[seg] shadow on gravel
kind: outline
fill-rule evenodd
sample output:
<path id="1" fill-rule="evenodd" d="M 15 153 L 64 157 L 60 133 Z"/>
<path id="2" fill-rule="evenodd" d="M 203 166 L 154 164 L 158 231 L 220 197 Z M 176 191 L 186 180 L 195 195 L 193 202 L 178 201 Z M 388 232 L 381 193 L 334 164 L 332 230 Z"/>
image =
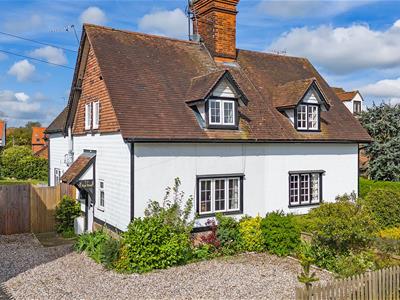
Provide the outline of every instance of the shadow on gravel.
<path id="1" fill-rule="evenodd" d="M 3 299 L 9 299 L 1 284 L 12 278 L 39 265 L 44 264 L 59 258 L 73 251 L 72 245 L 70 244 L 51 247 L 44 247 L 33 234 L 19 234 L 17 235 L 10 235 L 8 236 L 0 235 L 0 299 L 7 297 Z"/>

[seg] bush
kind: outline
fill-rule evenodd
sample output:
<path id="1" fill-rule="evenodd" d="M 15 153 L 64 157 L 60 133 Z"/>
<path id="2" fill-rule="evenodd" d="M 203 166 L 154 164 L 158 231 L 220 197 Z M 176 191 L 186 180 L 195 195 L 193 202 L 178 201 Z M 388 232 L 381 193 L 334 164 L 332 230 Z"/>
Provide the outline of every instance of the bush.
<path id="1" fill-rule="evenodd" d="M 30 148 L 23 146 L 15 146 L 6 149 L 2 152 L 1 157 L 1 172 L 0 176 L 3 177 L 14 178 L 22 180 L 35 179 L 45 181 L 47 178 L 47 169 L 48 163 L 46 159 L 34 156 Z"/>
<path id="2" fill-rule="evenodd" d="M 239 224 L 239 230 L 243 244 L 243 250 L 248 251 L 254 251 L 259 252 L 263 250 L 263 242 L 262 237 L 261 224 L 262 218 L 259 216 L 252 218 L 247 217 L 242 219 Z"/>
<path id="3" fill-rule="evenodd" d="M 384 181 L 375 181 L 360 177 L 360 194 L 359 196 L 364 199 L 368 194 L 371 191 L 378 189 L 382 189 L 396 191 L 400 192 L 400 182 Z"/>
<path id="4" fill-rule="evenodd" d="M 392 228 L 387 228 L 382 230 L 378 232 L 378 236 L 384 239 L 400 240 L 400 227 L 396 227 Z"/>
<path id="5" fill-rule="evenodd" d="M 286 256 L 292 253 L 300 244 L 300 231 L 297 225 L 294 220 L 292 215 L 286 215 L 282 212 L 273 212 L 268 214 L 261 222 L 261 226 L 263 241 L 265 248 L 271 253 L 275 254 L 279 256 Z"/>
<path id="6" fill-rule="evenodd" d="M 74 233 L 74 219 L 79 216 L 80 216 L 81 212 L 80 203 L 68 196 L 64 196 L 58 206 L 57 206 L 55 211 L 56 227 L 57 232 L 65 236 L 69 236 Z"/>
<path id="7" fill-rule="evenodd" d="M 85 252 L 93 259 L 98 263 L 102 264 L 108 268 L 113 268 L 115 263 L 119 257 L 120 244 L 118 240 L 114 239 L 102 230 L 101 230 L 90 233 L 86 233 L 79 236 L 77 241 L 75 245 L 75 250 L 79 252 Z"/>
<path id="8" fill-rule="evenodd" d="M 363 203 L 366 207 L 372 216 L 376 221 L 382 228 L 400 226 L 400 191 L 396 191 L 381 189 L 370 191 L 363 201 Z"/>
<path id="9" fill-rule="evenodd" d="M 179 179 L 175 179 L 175 184 L 173 188 L 167 188 L 165 197 L 162 205 L 155 201 L 151 201 L 146 210 L 144 218 L 138 218 L 134 220 L 129 224 L 128 229 L 123 235 L 120 257 L 116 266 L 120 271 L 129 272 L 145 272 L 155 269 L 163 269 L 175 265 L 183 264 L 191 258 L 191 251 L 190 234 L 193 227 L 193 221 L 189 220 L 193 202 L 191 196 L 186 202 L 182 209 L 184 194 L 179 189 L 180 183 Z"/>
<path id="10" fill-rule="evenodd" d="M 234 219 L 235 218 L 224 216 L 221 214 L 217 214 L 216 217 L 218 223 L 217 232 L 217 237 L 220 242 L 221 247 L 220 251 L 226 255 L 231 255 L 241 251 L 242 241 L 240 232 L 239 227 L 239 222 Z"/>
<path id="11" fill-rule="evenodd" d="M 334 203 L 324 203 L 310 212 L 309 217 L 313 219 L 314 225 L 313 237 L 314 241 L 318 246 L 327 247 L 336 253 L 340 254 L 349 252 L 349 250 L 357 250 L 364 249 L 370 246 L 374 238 L 374 233 L 376 229 L 376 224 L 366 210 L 360 204 L 346 200 L 340 200 Z"/>
<path id="12" fill-rule="evenodd" d="M 351 252 L 345 255 L 339 256 L 336 262 L 335 270 L 337 274 L 341 277 L 348 277 L 364 273 L 368 270 L 372 270 L 375 269 L 374 254 L 370 251 L 361 251 L 363 252 L 355 253 Z"/>

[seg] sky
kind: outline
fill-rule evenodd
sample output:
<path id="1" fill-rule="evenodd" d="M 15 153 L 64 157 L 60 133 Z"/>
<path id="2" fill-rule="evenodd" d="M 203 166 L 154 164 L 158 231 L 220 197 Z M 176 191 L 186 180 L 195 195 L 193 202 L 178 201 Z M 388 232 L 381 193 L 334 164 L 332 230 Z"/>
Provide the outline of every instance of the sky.
<path id="1" fill-rule="evenodd" d="M 117 28 L 178 38 L 187 40 L 187 19 L 185 15 L 187 0 L 171 0 L 55 1 L 9 1 L 1 0 L 0 8 L 0 119 L 5 119 L 9 126 L 21 126 L 30 121 L 39 121 L 46 127 L 67 104 L 76 59 L 77 51 L 83 23 L 93 23 Z M 317 1 L 241 0 L 238 6 L 237 25 L 237 48 L 270 52 L 308 58 L 331 86 L 339 86 L 349 90 L 359 89 L 368 105 L 381 102 L 400 103 L 400 1 L 357 0 L 353 1 Z M 16 38 L 9 34 L 27 39 Z"/>

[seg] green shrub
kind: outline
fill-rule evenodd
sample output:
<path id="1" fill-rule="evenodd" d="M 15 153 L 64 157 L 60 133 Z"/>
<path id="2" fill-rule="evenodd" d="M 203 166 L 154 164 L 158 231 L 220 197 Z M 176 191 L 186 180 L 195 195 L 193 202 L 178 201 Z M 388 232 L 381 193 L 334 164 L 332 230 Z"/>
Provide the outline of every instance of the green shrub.
<path id="1" fill-rule="evenodd" d="M 363 201 L 363 203 L 366 207 L 372 216 L 376 221 L 382 228 L 400 226 L 400 191 L 395 191 L 384 189 L 375 189 L 377 190 L 370 191 Z"/>
<path id="2" fill-rule="evenodd" d="M 57 232 L 62 234 L 66 236 L 70 236 L 74 231 L 74 219 L 79 216 L 80 216 L 81 212 L 80 203 L 68 196 L 64 196 L 58 206 L 57 206 L 55 211 L 56 227 Z"/>
<path id="3" fill-rule="evenodd" d="M 3 177 L 21 179 L 19 180 L 35 179 L 44 181 L 47 179 L 48 163 L 46 159 L 34 156 L 30 148 L 23 146 L 15 146 L 5 149 L 1 154 L 1 169 L 0 167 L 1 172 L 0 176 Z"/>
<path id="4" fill-rule="evenodd" d="M 217 214 L 216 217 L 218 225 L 217 230 L 217 237 L 220 242 L 220 248 L 221 254 L 230 255 L 234 254 L 240 251 L 242 246 L 242 241 L 240 232 L 239 227 L 239 222 L 235 219 L 231 217 L 225 216 L 221 214 Z"/>
<path id="5" fill-rule="evenodd" d="M 377 181 L 371 180 L 364 178 L 361 177 L 359 181 L 360 183 L 360 195 L 358 195 L 362 198 L 365 198 L 370 191 L 373 191 L 377 189 L 382 189 L 400 192 L 400 182 L 386 181 Z"/>
<path id="6" fill-rule="evenodd" d="M 191 258 L 191 251 L 190 234 L 193 227 L 193 220 L 188 220 L 192 209 L 193 201 L 191 197 L 186 201 L 184 207 L 182 201 L 184 194 L 179 189 L 180 183 L 179 179 L 175 179 L 175 184 L 173 188 L 167 188 L 166 193 L 162 205 L 155 201 L 151 201 L 146 209 L 144 218 L 138 218 L 134 220 L 129 224 L 128 229 L 122 236 L 122 246 L 119 259 L 116 265 L 117 269 L 124 272 L 145 272 L 155 269 L 163 269 L 175 265 L 183 264 Z"/>
<path id="7" fill-rule="evenodd" d="M 99 230 L 91 233 L 86 233 L 79 236 L 77 241 L 75 244 L 75 250 L 79 252 L 86 252 L 88 256 L 95 260 L 98 263 L 104 264 L 103 265 L 108 268 L 112 268 L 119 257 L 120 244 L 118 240 L 114 239 L 110 236 L 103 230 Z"/>
<path id="8" fill-rule="evenodd" d="M 338 254 L 347 252 L 350 250 L 357 250 L 364 249 L 371 245 L 374 238 L 374 233 L 376 229 L 376 224 L 366 210 L 360 205 L 354 202 L 347 200 L 341 200 L 334 203 L 324 203 L 310 212 L 309 217 L 313 220 L 314 224 L 313 238 L 315 243 L 320 246 L 327 247 Z"/>
<path id="9" fill-rule="evenodd" d="M 294 220 L 292 215 L 286 215 L 282 212 L 273 212 L 267 214 L 265 218 L 261 222 L 261 227 L 264 245 L 267 250 L 271 253 L 275 254 L 279 256 L 286 256 L 292 253 L 300 244 L 300 231 L 297 225 Z"/>
<path id="10" fill-rule="evenodd" d="M 336 261 L 335 272 L 341 277 L 348 277 L 364 273 L 368 270 L 375 270 L 374 255 L 371 251 L 363 251 L 359 253 L 348 252 L 348 254 L 339 256 Z"/>
<path id="11" fill-rule="evenodd" d="M 243 244 L 243 250 L 248 251 L 254 251 L 259 252 L 263 250 L 263 241 L 262 237 L 261 224 L 262 218 L 259 216 L 252 218 L 247 217 L 242 219 L 239 223 L 239 230 Z"/>
<path id="12" fill-rule="evenodd" d="M 210 244 L 201 244 L 193 249 L 192 254 L 192 258 L 195 260 L 205 260 L 215 256 L 216 252 L 214 251 L 216 250 L 214 246 Z"/>
<path id="13" fill-rule="evenodd" d="M 313 219 L 308 215 L 310 214 L 305 214 L 301 215 L 293 215 L 293 219 L 294 221 L 297 225 L 299 229 L 303 232 L 310 233 L 314 231 L 315 229 L 315 225 Z"/>
<path id="14" fill-rule="evenodd" d="M 311 249 L 315 264 L 319 267 L 326 269 L 330 271 L 335 271 L 336 267 L 337 255 L 334 250 L 323 245 L 319 245 L 318 243 L 314 242 L 313 241 L 311 248 Z"/>

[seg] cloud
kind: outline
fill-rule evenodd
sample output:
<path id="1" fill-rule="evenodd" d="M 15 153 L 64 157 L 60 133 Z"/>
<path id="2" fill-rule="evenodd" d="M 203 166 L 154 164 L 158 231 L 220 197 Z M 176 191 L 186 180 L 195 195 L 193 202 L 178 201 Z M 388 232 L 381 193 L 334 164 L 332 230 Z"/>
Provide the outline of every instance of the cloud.
<path id="1" fill-rule="evenodd" d="M 168 11 L 167 10 L 159 11 L 144 15 L 139 21 L 138 25 L 140 31 L 166 36 L 178 38 L 184 38 L 187 34 L 187 18 L 184 12 L 181 9 L 177 8 L 176 9 Z"/>
<path id="2" fill-rule="evenodd" d="M 36 102 L 29 102 L 30 96 L 22 92 L 16 93 L 12 91 L 8 90 L 0 90 L 0 107 L 6 107 L 7 109 L 2 111 L 4 115 L 8 118 L 12 119 L 13 122 L 20 120 L 31 120 L 37 118 L 41 118 L 45 117 L 45 113 L 41 109 L 40 104 Z"/>
<path id="3" fill-rule="evenodd" d="M 64 65 L 68 63 L 66 56 L 63 50 L 61 49 L 50 46 L 46 46 L 34 50 L 30 52 L 30 56 L 32 56 L 36 58 L 40 58 L 44 59 L 49 62 L 52 63 Z"/>
<path id="4" fill-rule="evenodd" d="M 323 18 L 323 17 L 339 15 L 356 7 L 364 5 L 372 1 L 337 1 L 305 0 L 301 1 L 291 0 L 262 0 L 258 6 L 258 10 L 270 16 L 287 19 L 292 18 L 301 18 L 310 16 Z"/>
<path id="5" fill-rule="evenodd" d="M 312 29 L 305 27 L 292 29 L 288 32 L 282 35 L 268 47 L 267 51 L 276 50 L 285 50 L 292 55 L 308 57 L 312 62 L 320 66 L 329 72 L 341 74 L 369 68 L 384 69 L 400 66 L 400 20 L 397 20 L 394 25 L 386 30 L 380 31 L 370 29 L 367 25 L 361 24 L 357 24 L 347 27 L 342 27 L 322 26 Z"/>
<path id="6" fill-rule="evenodd" d="M 386 79 L 377 81 L 377 82 L 360 87 L 359 90 L 364 94 L 370 96 L 385 98 L 399 98 L 400 100 L 400 77 L 396 79 Z"/>
<path id="7" fill-rule="evenodd" d="M 26 59 L 25 59 L 14 63 L 14 65 L 8 70 L 8 74 L 16 77 L 18 81 L 19 81 L 21 82 L 31 80 L 35 72 L 36 67 L 32 64 Z"/>
<path id="8" fill-rule="evenodd" d="M 106 23 L 107 19 L 106 15 L 100 8 L 95 6 L 92 6 L 87 8 L 87 9 L 83 11 L 79 18 L 81 23 L 88 23 L 97 24 L 101 25 Z"/>

